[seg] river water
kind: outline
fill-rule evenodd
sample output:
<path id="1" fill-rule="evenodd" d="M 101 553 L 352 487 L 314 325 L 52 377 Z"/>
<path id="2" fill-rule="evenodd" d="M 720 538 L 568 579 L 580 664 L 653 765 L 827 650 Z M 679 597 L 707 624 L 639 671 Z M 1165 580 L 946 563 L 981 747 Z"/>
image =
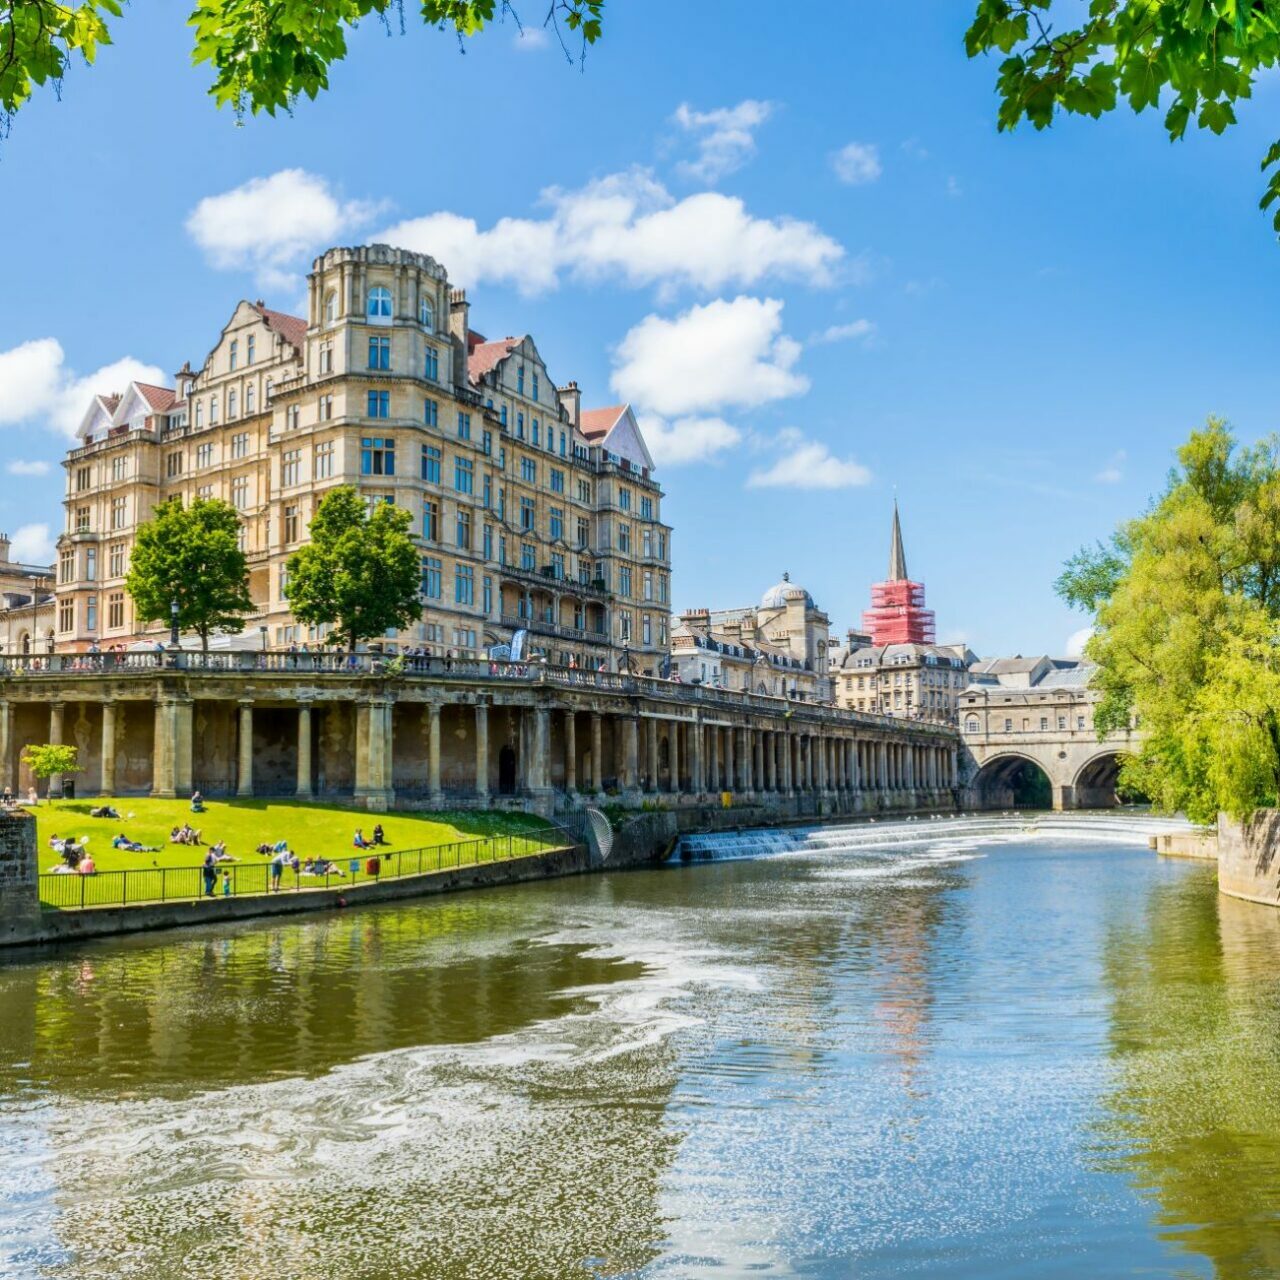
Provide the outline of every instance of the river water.
<path id="1" fill-rule="evenodd" d="M 547 1277 L 1276 1277 L 1280 1262 L 1280 912 L 1218 897 L 1212 866 L 1158 859 L 1146 850 L 1144 820 L 1066 819 L 897 823 L 690 842 L 692 860 L 652 870 L 552 882 L 296 920 L 134 938 L 23 957 L 0 966 L 0 1275 L 28 1277 L 400 1278 Z"/>

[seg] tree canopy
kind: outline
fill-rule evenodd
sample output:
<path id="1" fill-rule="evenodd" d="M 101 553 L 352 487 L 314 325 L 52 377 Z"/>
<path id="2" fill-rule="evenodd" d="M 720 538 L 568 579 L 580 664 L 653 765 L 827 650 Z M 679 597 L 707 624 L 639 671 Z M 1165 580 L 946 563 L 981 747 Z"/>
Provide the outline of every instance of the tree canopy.
<path id="1" fill-rule="evenodd" d="M 405 26 L 404 0 L 196 0 L 188 21 L 194 32 L 193 64 L 210 66 L 214 79 L 209 91 L 218 105 L 230 104 L 238 112 L 274 114 L 304 96 L 312 99 L 329 87 L 329 67 L 347 55 L 347 33 L 364 18 Z M 39 85 L 58 84 L 76 55 L 92 65 L 100 47 L 111 43 L 110 22 L 122 16 L 122 0 L 81 0 L 76 4 L 53 0 L 0 0 L 0 117 L 7 124 Z M 420 17 L 426 25 L 455 33 L 459 40 L 474 35 L 498 19 L 510 16 L 518 25 L 522 18 L 511 0 L 421 0 Z M 571 42 L 579 42 L 579 58 L 600 37 L 604 0 L 529 0 L 526 10 L 546 11 L 542 22 L 556 32 L 568 57 Z"/>
<path id="2" fill-rule="evenodd" d="M 1164 491 L 1143 515 L 1122 525 L 1108 543 L 1082 550 L 1069 561 L 1056 586 L 1064 600 L 1093 614 L 1096 629 L 1085 654 L 1100 665 L 1095 682 L 1104 695 L 1094 719 L 1100 735 L 1136 720 L 1144 736 L 1141 754 L 1123 763 L 1120 784 L 1146 794 L 1163 810 L 1183 810 L 1195 821 L 1210 822 L 1222 810 L 1237 818 L 1280 801 L 1280 441 L 1272 438 L 1250 447 L 1239 448 L 1223 421 L 1212 419 L 1180 448 Z"/>
<path id="3" fill-rule="evenodd" d="M 239 544 L 241 521 L 234 508 L 222 500 L 195 499 L 187 508 L 177 496 L 158 505 L 151 519 L 139 527 L 125 584 L 141 621 L 170 621 L 172 601 L 178 602 L 178 627 L 198 633 L 205 651 L 212 630 L 240 633 L 244 627 L 243 614 L 251 612 L 254 606 L 249 596 L 247 560 Z"/>
<path id="4" fill-rule="evenodd" d="M 408 533 L 412 521 L 409 512 L 388 502 L 374 502 L 371 511 L 355 487 L 342 485 L 330 491 L 320 503 L 309 526 L 310 540 L 288 559 L 286 594 L 295 618 L 307 624 L 329 624 L 351 652 L 360 641 L 380 637 L 390 629 L 407 626 L 421 618 L 419 554 Z"/>
<path id="5" fill-rule="evenodd" d="M 79 772 L 81 767 L 78 762 L 78 750 L 75 746 L 59 744 L 30 744 L 23 749 L 22 764 L 29 769 L 33 776 L 42 780 L 68 773 Z"/>

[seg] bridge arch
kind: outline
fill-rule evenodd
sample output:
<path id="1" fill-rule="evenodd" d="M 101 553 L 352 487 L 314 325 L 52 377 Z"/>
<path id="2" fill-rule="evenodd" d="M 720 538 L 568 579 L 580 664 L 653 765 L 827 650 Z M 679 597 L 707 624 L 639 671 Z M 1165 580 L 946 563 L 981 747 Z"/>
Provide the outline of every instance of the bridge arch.
<path id="1" fill-rule="evenodd" d="M 1118 791 L 1120 767 L 1127 752 L 1116 748 L 1104 748 L 1085 761 L 1077 771 L 1072 783 L 1072 792 L 1075 808 L 1110 808 L 1124 802 Z"/>
<path id="2" fill-rule="evenodd" d="M 1003 751 L 984 762 L 973 778 L 971 785 L 979 807 L 993 809 L 1020 808 L 1048 809 L 1053 807 L 1053 782 L 1044 764 L 1031 755 L 1012 751 Z"/>

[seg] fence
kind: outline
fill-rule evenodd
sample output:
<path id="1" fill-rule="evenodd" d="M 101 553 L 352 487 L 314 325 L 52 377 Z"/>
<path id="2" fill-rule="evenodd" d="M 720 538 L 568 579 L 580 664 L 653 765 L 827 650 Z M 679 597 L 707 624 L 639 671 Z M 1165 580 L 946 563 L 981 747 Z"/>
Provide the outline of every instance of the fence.
<path id="1" fill-rule="evenodd" d="M 346 858 L 317 860 L 327 869 L 319 873 L 286 865 L 277 885 L 273 886 L 271 855 L 261 855 L 261 862 L 220 862 L 211 897 L 238 897 L 340 888 L 506 860 L 564 847 L 563 838 L 528 835 L 514 835 L 449 843 L 400 851 L 385 849 L 354 851 Z M 108 870 L 89 875 L 44 873 L 38 877 L 40 903 L 47 908 L 68 910 L 197 900 L 207 895 L 203 866 Z"/>

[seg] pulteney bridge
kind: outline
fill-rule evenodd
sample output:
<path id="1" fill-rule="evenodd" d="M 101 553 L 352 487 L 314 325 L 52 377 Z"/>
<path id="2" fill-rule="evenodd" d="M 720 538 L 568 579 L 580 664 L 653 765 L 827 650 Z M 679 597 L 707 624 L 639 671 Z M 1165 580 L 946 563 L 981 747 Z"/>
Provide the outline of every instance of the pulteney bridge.
<path id="1" fill-rule="evenodd" d="M 1135 728 L 1098 737 L 1092 717 L 1099 695 L 1087 686 L 1089 668 L 1077 668 L 1051 676 L 1027 688 L 970 686 L 960 698 L 961 766 L 962 804 L 970 808 L 997 809 L 1030 806 L 1046 801 L 1056 810 L 1112 807 L 1118 803 L 1116 785 L 1122 756 L 1138 752 L 1141 734 Z"/>

